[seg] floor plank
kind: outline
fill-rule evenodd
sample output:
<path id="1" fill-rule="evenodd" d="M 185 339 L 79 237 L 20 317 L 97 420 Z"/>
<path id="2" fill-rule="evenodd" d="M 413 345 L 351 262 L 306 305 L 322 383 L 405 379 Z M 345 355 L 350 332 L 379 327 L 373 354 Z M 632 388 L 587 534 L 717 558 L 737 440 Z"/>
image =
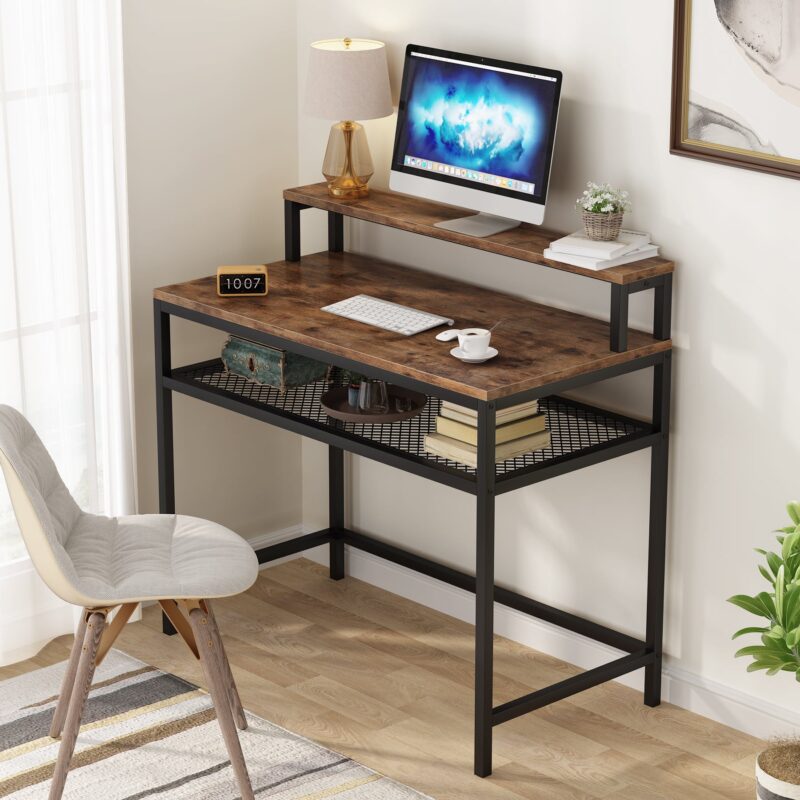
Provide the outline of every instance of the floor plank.
<path id="1" fill-rule="evenodd" d="M 617 684 L 607 684 L 495 728 L 494 775 L 485 781 L 472 776 L 472 626 L 352 578 L 332 583 L 321 566 L 300 558 L 262 571 L 256 584 L 242 596 L 214 602 L 214 606 L 243 703 L 248 710 L 344 754 L 440 800 L 742 800 L 755 796 L 751 768 L 761 741 L 667 704 L 653 710 L 642 705 L 640 693 Z M 578 673 L 578 668 L 497 636 L 495 640 L 496 703 Z M 179 638 L 162 636 L 158 608 L 145 608 L 142 621 L 129 625 L 118 642 L 121 650 L 203 686 L 200 666 Z M 0 680 L 66 659 L 72 639 L 68 635 L 53 641 L 32 659 L 0 669 Z"/>

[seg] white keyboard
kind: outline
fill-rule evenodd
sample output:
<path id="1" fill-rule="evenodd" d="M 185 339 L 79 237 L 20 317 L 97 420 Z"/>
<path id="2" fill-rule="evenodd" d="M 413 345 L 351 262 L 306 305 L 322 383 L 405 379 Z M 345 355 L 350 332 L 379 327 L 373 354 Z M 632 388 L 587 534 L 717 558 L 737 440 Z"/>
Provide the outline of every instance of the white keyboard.
<path id="1" fill-rule="evenodd" d="M 360 322 L 408 336 L 445 324 L 452 325 L 454 320 L 362 294 L 352 297 L 322 308 L 321 310 Z"/>

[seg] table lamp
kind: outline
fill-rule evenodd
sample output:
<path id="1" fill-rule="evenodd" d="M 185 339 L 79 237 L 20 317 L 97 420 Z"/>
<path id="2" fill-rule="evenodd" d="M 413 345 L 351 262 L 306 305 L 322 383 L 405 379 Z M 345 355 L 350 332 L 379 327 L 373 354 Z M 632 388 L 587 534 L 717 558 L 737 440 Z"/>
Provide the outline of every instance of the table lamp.
<path id="1" fill-rule="evenodd" d="M 385 44 L 376 40 L 343 38 L 312 42 L 306 85 L 305 112 L 324 119 L 343 120 L 332 125 L 322 168 L 331 195 L 340 198 L 358 198 L 368 195 L 368 183 L 374 169 L 363 126 L 354 121 L 385 117 L 392 113 L 392 107 Z"/>

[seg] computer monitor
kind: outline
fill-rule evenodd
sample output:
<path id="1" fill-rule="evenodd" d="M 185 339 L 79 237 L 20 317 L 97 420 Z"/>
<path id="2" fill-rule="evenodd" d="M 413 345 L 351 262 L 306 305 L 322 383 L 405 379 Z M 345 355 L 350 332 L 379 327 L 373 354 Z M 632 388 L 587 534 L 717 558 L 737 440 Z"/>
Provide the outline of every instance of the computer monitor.
<path id="1" fill-rule="evenodd" d="M 391 189 L 473 209 L 479 214 L 437 224 L 443 228 L 484 237 L 519 225 L 521 220 L 539 225 L 543 221 L 556 128 L 562 78 L 559 71 L 414 45 L 407 45 L 390 179 Z"/>

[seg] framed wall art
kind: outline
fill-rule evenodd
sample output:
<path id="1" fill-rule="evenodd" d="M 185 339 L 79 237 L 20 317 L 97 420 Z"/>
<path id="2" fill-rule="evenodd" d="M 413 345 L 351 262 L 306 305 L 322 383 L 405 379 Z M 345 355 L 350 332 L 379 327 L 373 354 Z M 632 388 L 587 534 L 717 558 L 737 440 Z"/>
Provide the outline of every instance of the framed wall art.
<path id="1" fill-rule="evenodd" d="M 671 153 L 797 178 L 800 178 L 800 2 L 796 0 L 676 0 L 675 14 L 671 131 Z"/>

